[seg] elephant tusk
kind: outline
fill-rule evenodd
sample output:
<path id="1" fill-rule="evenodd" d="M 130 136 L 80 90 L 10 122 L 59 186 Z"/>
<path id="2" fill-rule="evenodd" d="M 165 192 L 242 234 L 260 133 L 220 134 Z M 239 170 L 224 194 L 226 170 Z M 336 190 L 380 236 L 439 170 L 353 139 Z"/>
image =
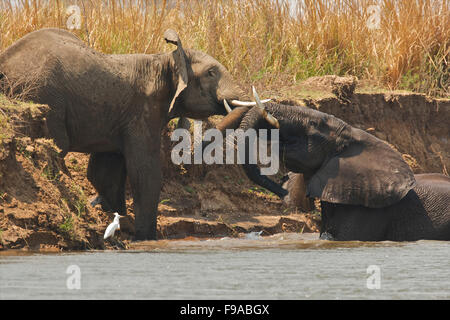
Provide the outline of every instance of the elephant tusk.
<path id="1" fill-rule="evenodd" d="M 237 106 L 256 106 L 256 102 L 243 101 L 237 100 L 232 100 L 231 103 L 232 105 Z M 271 101 L 271 99 L 264 99 L 266 100 L 262 100 L 261 103 L 266 103 Z"/>
<path id="2" fill-rule="evenodd" d="M 256 90 L 254 86 L 252 86 L 253 97 L 254 95 L 256 105 L 262 110 L 265 110 L 265 107 L 263 106 L 258 94 L 257 94 Z"/>
<path id="3" fill-rule="evenodd" d="M 253 85 L 252 89 L 256 104 L 261 110 L 265 119 L 270 123 L 268 124 L 270 124 L 278 129 L 280 128 L 278 120 L 265 110 L 265 108 L 263 105 L 261 100 L 260 100 L 258 95 L 254 86 Z"/>
<path id="4" fill-rule="evenodd" d="M 278 120 L 273 116 L 271 114 L 264 110 L 265 112 L 265 119 L 273 126 L 278 129 L 280 128 L 280 126 Z"/>
<path id="5" fill-rule="evenodd" d="M 228 113 L 230 113 L 232 110 L 226 100 L 227 99 L 222 100 L 224 101 L 224 105 L 227 112 Z"/>

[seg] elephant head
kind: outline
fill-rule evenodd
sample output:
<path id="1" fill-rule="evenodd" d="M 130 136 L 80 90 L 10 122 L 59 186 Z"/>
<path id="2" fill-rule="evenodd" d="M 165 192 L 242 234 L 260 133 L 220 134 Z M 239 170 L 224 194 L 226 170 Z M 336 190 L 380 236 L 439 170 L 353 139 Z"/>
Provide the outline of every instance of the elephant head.
<path id="1" fill-rule="evenodd" d="M 415 185 L 414 175 L 409 167 L 403 160 L 400 154 L 383 141 L 362 130 L 352 127 L 343 121 L 331 115 L 305 107 L 268 103 L 262 111 L 263 106 L 251 108 L 240 117 L 239 129 L 269 129 L 279 125 L 280 160 L 288 170 L 297 173 L 303 173 L 307 188 L 307 196 L 319 198 L 325 202 L 359 205 L 370 207 L 383 207 L 397 202 L 405 196 Z M 282 197 L 286 196 L 288 192 L 265 176 L 261 175 L 258 166 L 250 164 L 244 164 L 244 169 L 251 180 Z M 275 118 L 277 122 L 268 123 L 271 118 Z M 255 95 L 257 103 L 259 98 Z"/>
<path id="2" fill-rule="evenodd" d="M 224 115 L 227 113 L 223 101 L 228 100 L 235 107 L 243 107 L 255 106 L 256 102 L 247 102 L 238 100 L 245 96 L 243 92 L 235 82 L 226 68 L 215 59 L 203 52 L 191 49 L 184 49 L 180 40 L 175 31 L 170 29 L 165 32 L 164 37 L 167 42 L 177 45 L 177 49 L 171 53 L 171 65 L 174 70 L 173 79 L 176 89 L 169 107 L 169 113 L 170 117 L 184 116 L 199 119 L 214 115 Z"/>

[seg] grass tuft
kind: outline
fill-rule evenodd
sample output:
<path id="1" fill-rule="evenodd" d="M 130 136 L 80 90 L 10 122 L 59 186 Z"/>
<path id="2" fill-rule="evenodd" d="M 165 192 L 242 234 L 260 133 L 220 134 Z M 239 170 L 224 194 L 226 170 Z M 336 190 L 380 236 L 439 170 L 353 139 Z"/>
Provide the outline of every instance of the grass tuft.
<path id="1" fill-rule="evenodd" d="M 82 188 L 82 187 L 79 186 L 75 184 L 72 184 L 71 188 L 71 192 L 75 195 L 73 198 L 73 205 L 76 211 L 78 217 L 79 217 L 87 211 L 87 198 Z"/>
<path id="2" fill-rule="evenodd" d="M 73 233 L 74 229 L 74 222 L 72 216 L 69 214 L 65 216 L 64 221 L 63 223 L 59 225 L 59 229 L 63 232 L 69 234 L 69 235 Z"/>

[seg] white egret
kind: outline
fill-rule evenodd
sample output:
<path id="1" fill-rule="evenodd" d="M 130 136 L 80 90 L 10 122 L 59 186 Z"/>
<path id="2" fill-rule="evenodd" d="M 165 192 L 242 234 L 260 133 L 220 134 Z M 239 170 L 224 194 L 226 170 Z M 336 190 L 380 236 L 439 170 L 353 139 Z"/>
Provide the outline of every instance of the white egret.
<path id="1" fill-rule="evenodd" d="M 116 212 L 114 213 L 115 217 L 113 221 L 107 228 L 104 235 L 104 239 L 106 239 L 109 237 L 113 237 L 116 230 L 120 230 L 120 226 L 119 219 L 124 217 L 125 216 L 121 216 Z"/>

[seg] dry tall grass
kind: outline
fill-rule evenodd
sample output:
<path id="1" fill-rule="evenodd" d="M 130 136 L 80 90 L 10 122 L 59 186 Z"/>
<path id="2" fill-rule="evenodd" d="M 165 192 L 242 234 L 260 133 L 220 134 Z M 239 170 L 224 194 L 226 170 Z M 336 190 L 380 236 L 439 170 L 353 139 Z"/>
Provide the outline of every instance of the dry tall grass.
<path id="1" fill-rule="evenodd" d="M 407 89 L 442 96 L 450 96 L 449 58 L 450 52 L 450 0 L 301 0 L 297 9 L 292 8 L 295 1 L 234 0 L 160 1 L 140 0 L 0 0 L 0 50 L 5 48 L 27 33 L 45 27 L 56 27 L 65 28 L 69 15 L 65 12 L 68 6 L 75 4 L 81 8 L 82 29 L 72 31 L 93 47 L 106 53 L 150 53 L 173 50 L 162 42 L 162 35 L 165 29 L 170 27 L 178 31 L 186 47 L 193 47 L 207 52 L 218 59 L 240 80 L 270 87 L 287 86 L 310 76 L 327 74 L 354 75 L 382 87 L 392 89 Z M 371 16 L 369 6 L 374 4 L 380 5 L 380 23 L 378 29 L 369 29 L 367 23 Z"/>

